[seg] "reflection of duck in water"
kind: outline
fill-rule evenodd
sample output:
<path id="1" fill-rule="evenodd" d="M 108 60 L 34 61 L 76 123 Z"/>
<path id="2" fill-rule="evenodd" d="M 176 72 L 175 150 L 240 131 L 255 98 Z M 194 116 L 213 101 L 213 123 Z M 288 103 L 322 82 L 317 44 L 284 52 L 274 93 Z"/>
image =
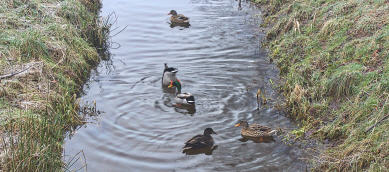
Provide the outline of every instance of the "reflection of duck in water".
<path id="1" fill-rule="evenodd" d="M 181 14 L 176 14 L 178 13 L 174 10 L 171 10 L 168 15 L 171 15 L 170 20 L 171 27 L 180 26 L 184 27 L 188 27 L 190 26 L 189 22 L 189 18 Z"/>
<path id="2" fill-rule="evenodd" d="M 164 87 L 168 87 L 171 83 L 172 82 L 178 81 L 179 83 L 179 81 L 176 76 L 177 71 L 178 72 L 177 68 L 172 67 L 168 67 L 166 63 L 165 62 L 165 67 L 163 72 L 162 81 L 162 86 Z"/>
<path id="3" fill-rule="evenodd" d="M 277 133 L 277 130 L 273 130 L 269 127 L 259 125 L 259 124 L 254 123 L 250 125 L 249 125 L 247 121 L 241 120 L 234 126 L 237 127 L 241 126 L 243 127 L 241 130 L 241 135 L 245 137 L 257 138 L 260 137 L 271 137 Z"/>
<path id="4" fill-rule="evenodd" d="M 214 141 L 211 135 L 212 134 L 216 134 L 213 130 L 212 128 L 206 128 L 203 135 L 197 135 L 192 138 L 186 142 L 184 147 L 183 148 L 183 153 L 190 154 L 208 153 L 212 153 L 212 151 L 216 149 L 216 146 L 212 146 L 214 145 Z"/>
<path id="5" fill-rule="evenodd" d="M 191 106 L 195 105 L 195 101 L 194 96 L 190 93 L 181 93 L 181 83 L 178 81 L 171 81 L 169 85 L 168 84 L 168 88 L 176 87 L 178 91 L 176 95 L 175 100 L 176 104 L 181 105 L 187 105 Z"/>
<path id="6" fill-rule="evenodd" d="M 250 140 L 256 143 L 268 143 L 275 142 L 274 138 L 272 137 L 257 137 L 241 136 L 243 137 L 238 140 L 242 142 L 248 142 L 246 141 Z"/>

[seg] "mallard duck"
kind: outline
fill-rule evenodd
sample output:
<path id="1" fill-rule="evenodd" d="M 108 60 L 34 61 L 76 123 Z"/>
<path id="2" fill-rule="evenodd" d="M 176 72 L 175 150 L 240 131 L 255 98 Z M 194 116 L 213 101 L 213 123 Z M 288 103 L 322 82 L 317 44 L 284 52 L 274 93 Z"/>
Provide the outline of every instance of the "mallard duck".
<path id="1" fill-rule="evenodd" d="M 203 149 L 207 148 L 210 149 L 213 147 L 214 143 L 214 141 L 211 135 L 212 134 L 216 134 L 216 132 L 214 132 L 212 128 L 206 128 L 203 135 L 197 135 L 192 138 L 186 142 L 184 147 L 183 148 L 183 153 L 184 153 L 195 150 Z"/>
<path id="2" fill-rule="evenodd" d="M 189 22 L 189 18 L 181 14 L 176 14 L 178 13 L 174 10 L 172 10 L 167 14 L 169 15 L 173 15 L 170 18 L 170 20 L 171 24 L 180 25 L 190 25 Z"/>
<path id="3" fill-rule="evenodd" d="M 165 67 L 163 72 L 162 81 L 162 86 L 166 87 L 170 85 L 168 84 L 172 84 L 170 83 L 176 81 L 180 82 L 179 81 L 176 76 L 177 71 L 178 72 L 177 68 L 170 67 L 169 68 L 165 62 Z"/>
<path id="4" fill-rule="evenodd" d="M 277 133 L 277 130 L 272 130 L 271 128 L 257 124 L 253 123 L 254 124 L 249 125 L 247 121 L 241 120 L 234 126 L 237 127 L 242 126 L 241 133 L 242 136 L 251 137 L 271 137 Z"/>
<path id="5" fill-rule="evenodd" d="M 181 93 L 181 85 L 180 81 L 171 81 L 168 87 L 169 88 L 176 87 L 177 89 L 177 93 L 175 99 L 176 104 L 187 105 L 193 105 L 195 104 L 195 100 L 193 95 L 190 93 Z"/>

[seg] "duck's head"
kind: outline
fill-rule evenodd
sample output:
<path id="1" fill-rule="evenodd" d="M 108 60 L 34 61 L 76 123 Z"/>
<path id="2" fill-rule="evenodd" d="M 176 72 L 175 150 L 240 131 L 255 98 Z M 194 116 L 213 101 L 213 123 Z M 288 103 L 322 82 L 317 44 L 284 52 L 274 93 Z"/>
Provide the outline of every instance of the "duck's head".
<path id="1" fill-rule="evenodd" d="M 215 130 L 214 132 L 212 128 L 206 128 L 204 131 L 204 135 L 207 135 L 216 134 Z"/>
<path id="2" fill-rule="evenodd" d="M 235 126 L 236 127 L 243 126 L 241 127 L 245 128 L 249 126 L 248 122 L 244 120 L 240 120 Z"/>
<path id="3" fill-rule="evenodd" d="M 177 14 L 178 13 L 174 10 L 172 10 L 167 14 L 170 15 L 176 16 Z"/>
<path id="4" fill-rule="evenodd" d="M 181 84 L 179 80 L 175 81 L 170 81 L 170 85 L 169 83 L 168 88 L 176 87 L 179 93 L 180 91 L 181 93 Z"/>

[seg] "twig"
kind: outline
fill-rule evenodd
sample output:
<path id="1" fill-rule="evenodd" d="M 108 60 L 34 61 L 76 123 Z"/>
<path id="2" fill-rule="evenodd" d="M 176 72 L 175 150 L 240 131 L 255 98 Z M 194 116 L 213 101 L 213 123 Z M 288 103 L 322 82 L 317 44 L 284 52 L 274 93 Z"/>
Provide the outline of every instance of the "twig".
<path id="1" fill-rule="evenodd" d="M 374 128 L 383 121 L 387 119 L 389 116 L 389 114 L 388 114 L 385 116 L 380 120 L 366 130 L 365 133 L 366 133 L 373 129 Z M 383 107 L 380 113 L 382 113 L 384 110 L 384 108 L 388 100 L 389 96 L 387 96 L 387 97 L 384 104 L 383 103 Z"/>
<path id="2" fill-rule="evenodd" d="M 371 130 L 383 121 L 389 117 L 389 114 L 387 115 L 373 125 L 366 130 L 365 133 L 369 132 Z"/>
<path id="3" fill-rule="evenodd" d="M 0 80 L 3 79 L 9 78 L 21 73 L 25 71 L 26 71 L 32 67 L 33 66 L 29 66 L 29 67 L 23 70 L 13 73 L 0 76 Z"/>

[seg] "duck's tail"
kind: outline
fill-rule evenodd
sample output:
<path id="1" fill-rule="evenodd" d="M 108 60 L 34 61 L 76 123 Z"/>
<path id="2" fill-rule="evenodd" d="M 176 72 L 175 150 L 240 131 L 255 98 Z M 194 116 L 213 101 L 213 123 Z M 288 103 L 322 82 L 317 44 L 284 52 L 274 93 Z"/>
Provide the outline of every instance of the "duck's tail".
<path id="1" fill-rule="evenodd" d="M 275 136 L 273 135 L 278 135 L 278 131 L 277 130 L 273 130 L 269 132 L 269 135 Z"/>
<path id="2" fill-rule="evenodd" d="M 195 102 L 194 96 L 192 95 L 193 96 L 188 96 L 190 97 L 186 98 L 186 101 L 190 104 L 194 104 Z"/>
<path id="3" fill-rule="evenodd" d="M 192 149 L 192 147 L 188 147 L 190 146 L 186 147 L 183 147 L 183 149 L 182 153 L 186 153 L 188 151 Z"/>

